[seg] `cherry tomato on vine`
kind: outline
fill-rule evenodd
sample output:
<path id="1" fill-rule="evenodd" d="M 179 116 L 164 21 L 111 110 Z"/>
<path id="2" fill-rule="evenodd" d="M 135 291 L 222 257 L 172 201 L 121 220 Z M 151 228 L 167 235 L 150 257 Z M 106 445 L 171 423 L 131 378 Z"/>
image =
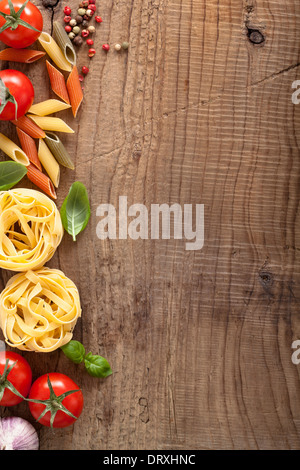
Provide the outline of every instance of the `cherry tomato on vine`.
<path id="1" fill-rule="evenodd" d="M 13 69 L 0 70 L 0 120 L 14 120 L 24 115 L 33 103 L 34 95 L 34 89 L 32 84 L 28 77 L 21 72 Z"/>
<path id="2" fill-rule="evenodd" d="M 43 28 L 43 18 L 41 13 L 37 7 L 28 0 L 25 1 L 21 0 L 11 0 L 10 3 L 6 0 L 2 0 L 0 3 L 0 41 L 9 46 L 15 48 L 25 48 L 33 44 L 37 39 L 41 33 Z"/>
<path id="3" fill-rule="evenodd" d="M 56 428 L 61 428 L 69 426 L 74 423 L 81 414 L 84 402 L 82 393 L 77 384 L 69 377 L 61 373 L 52 372 L 54 373 L 45 374 L 39 377 L 33 384 L 29 393 L 29 408 L 33 417 L 40 423 L 46 426 Z"/>
<path id="4" fill-rule="evenodd" d="M 5 406 L 13 406 L 19 404 L 28 394 L 31 386 L 32 378 L 32 371 L 26 359 L 17 353 L 10 351 L 0 351 L 0 405 Z M 15 392 L 16 390 L 21 396 L 17 395 Z"/>

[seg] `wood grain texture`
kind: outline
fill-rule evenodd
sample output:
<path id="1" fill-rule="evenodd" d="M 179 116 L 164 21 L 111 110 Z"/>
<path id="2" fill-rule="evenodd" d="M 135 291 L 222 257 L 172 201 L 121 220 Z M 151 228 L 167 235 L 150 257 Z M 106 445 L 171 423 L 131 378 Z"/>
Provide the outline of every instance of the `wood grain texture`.
<path id="1" fill-rule="evenodd" d="M 76 327 L 74 338 L 83 342 L 87 349 L 107 357 L 114 371 L 112 376 L 102 381 L 89 377 L 82 368 L 71 364 L 59 351 L 45 355 L 25 354 L 33 367 L 35 377 L 50 370 L 66 372 L 83 387 L 85 407 L 79 422 L 70 428 L 53 432 L 38 425 L 42 449 L 300 449 L 299 367 L 291 362 L 291 343 L 300 337 L 299 310 L 299 162 L 300 108 L 292 104 L 292 81 L 299 79 L 300 7 L 298 0 L 131 0 L 102 0 L 98 12 L 104 18 L 95 36 L 96 56 L 89 62 L 85 45 L 79 50 L 78 65 L 91 65 L 84 86 L 84 102 L 76 120 L 66 110 L 61 114 L 77 134 L 64 137 L 64 142 L 77 165 L 74 172 L 63 168 L 57 203 L 59 208 L 73 181 L 81 180 L 88 187 L 92 212 L 90 223 L 74 244 L 67 234 L 49 266 L 61 268 L 79 287 L 84 315 Z M 205 242 L 202 251 L 185 251 L 185 240 L 98 240 L 96 234 L 96 207 L 102 203 L 110 203 L 117 207 L 120 194 L 128 196 L 128 204 L 205 204 Z M 43 58 L 39 63 L 19 67 L 33 80 L 39 101 L 51 97 Z M 51 10 L 39 4 L 45 18 L 45 30 L 51 32 L 51 20 L 62 20 L 65 2 L 59 0 Z M 106 42 L 112 45 L 126 40 L 130 43 L 129 52 L 101 51 L 101 45 Z M 250 30 L 259 30 L 265 39 L 259 46 L 251 43 L 248 36 Z M 23 403 L 16 408 L 19 415 L 31 419 Z M 1 131 L 15 137 L 10 124 L 1 124 Z M 1 289 L 11 274 L 2 271 Z M 10 415 L 12 410 L 5 409 L 1 415 Z M 78 2 L 71 0 L 69 4 L 75 8 Z"/>

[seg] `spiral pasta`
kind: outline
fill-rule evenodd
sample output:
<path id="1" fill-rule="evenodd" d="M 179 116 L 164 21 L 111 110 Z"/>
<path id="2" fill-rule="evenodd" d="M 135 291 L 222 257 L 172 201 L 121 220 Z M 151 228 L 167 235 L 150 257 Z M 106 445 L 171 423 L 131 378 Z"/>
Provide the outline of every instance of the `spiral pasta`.
<path id="1" fill-rule="evenodd" d="M 81 315 L 81 309 L 79 293 L 74 283 L 59 270 L 45 267 L 39 270 L 16 274 L 8 282 L 0 297 L 0 325 L 8 345 L 27 351 L 51 352 L 69 342 L 72 337 L 72 332 L 78 319 Z"/>
<path id="2" fill-rule="evenodd" d="M 39 191 L 23 188 L 19 188 L 0 192 L 0 268 L 20 272 L 40 268 L 51 258 L 62 239 L 63 235 L 63 229 L 60 214 L 55 204 L 50 198 Z"/>

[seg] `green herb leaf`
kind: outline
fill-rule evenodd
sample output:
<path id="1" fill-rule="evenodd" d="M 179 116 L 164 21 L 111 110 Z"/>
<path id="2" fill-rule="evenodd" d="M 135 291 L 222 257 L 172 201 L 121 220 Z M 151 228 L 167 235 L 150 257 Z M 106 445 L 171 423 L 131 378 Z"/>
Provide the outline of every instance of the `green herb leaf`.
<path id="1" fill-rule="evenodd" d="M 104 378 L 112 374 L 112 371 L 108 362 L 106 359 L 100 356 L 96 355 L 92 355 L 92 353 L 88 353 L 85 358 L 84 361 L 85 366 L 87 371 L 91 376 L 100 378 Z"/>
<path id="2" fill-rule="evenodd" d="M 15 185 L 27 174 L 27 170 L 26 166 L 16 162 L 11 161 L 0 162 L 0 190 L 3 191 L 7 190 L 11 188 Z"/>
<path id="3" fill-rule="evenodd" d="M 84 230 L 89 220 L 91 214 L 89 201 L 87 192 L 86 188 L 83 183 L 79 182 L 74 182 L 71 187 L 68 194 L 63 203 L 60 212 L 63 225 L 66 231 L 73 237 L 73 241 L 76 241 L 76 237 L 80 232 Z"/>
<path id="4" fill-rule="evenodd" d="M 67 357 L 72 361 L 77 364 L 79 364 L 84 360 L 85 354 L 85 349 L 83 345 L 78 341 L 74 340 L 71 340 L 70 342 L 61 347 L 62 350 L 66 356 Z"/>

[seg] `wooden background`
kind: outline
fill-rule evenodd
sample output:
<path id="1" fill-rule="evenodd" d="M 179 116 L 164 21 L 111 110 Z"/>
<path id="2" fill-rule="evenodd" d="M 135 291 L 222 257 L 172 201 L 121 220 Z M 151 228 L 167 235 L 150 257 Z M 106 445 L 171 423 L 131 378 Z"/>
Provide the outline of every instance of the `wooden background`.
<path id="1" fill-rule="evenodd" d="M 76 162 L 76 171 L 63 169 L 57 202 L 59 208 L 73 181 L 82 181 L 88 188 L 92 212 L 89 225 L 74 244 L 67 234 L 49 266 L 59 268 L 76 283 L 80 291 L 83 314 L 75 329 L 74 338 L 82 341 L 87 349 L 107 357 L 115 373 L 105 380 L 92 378 L 57 351 L 45 355 L 26 353 L 36 377 L 51 370 L 69 374 L 82 388 L 85 398 L 84 412 L 75 426 L 53 432 L 37 424 L 42 449 L 300 449 L 300 400 L 299 367 L 291 363 L 292 342 L 300 337 L 299 308 L 299 175 L 300 107 L 292 103 L 292 82 L 300 77 L 300 6 L 297 0 L 100 0 L 97 12 L 104 18 L 96 33 L 96 55 L 91 61 L 87 56 L 87 45 L 79 49 L 78 66 L 89 65 L 91 71 L 84 82 L 84 102 L 76 120 L 69 111 L 60 114 L 76 131 L 75 135 L 64 135 L 63 140 Z M 185 251 L 185 240 L 99 240 L 96 235 L 96 209 L 100 203 L 110 203 L 117 207 L 119 195 L 127 195 L 129 204 L 205 204 L 205 243 L 202 251 Z M 44 60 L 29 66 L 1 63 L 2 68 L 13 67 L 25 71 L 35 84 L 37 102 L 51 97 Z M 46 8 L 39 2 L 45 21 L 44 29 L 50 33 L 52 20 L 63 20 L 63 8 L 68 2 L 58 0 Z M 1 416 L 17 414 L 32 421 L 25 403 L 14 408 L 1 410 Z M 123 40 L 130 43 L 128 52 L 117 53 L 112 47 Z M 15 138 L 13 125 L 1 123 L 2 132 Z M 261 32 L 250 36 L 264 41 L 254 45 L 249 37 L 253 29 Z M 2 271 L 1 289 L 12 273 Z M 106 41 L 112 46 L 107 54 L 100 49 Z M 69 0 L 70 7 L 77 8 L 78 2 Z M 33 187 L 24 180 L 20 186 Z"/>

